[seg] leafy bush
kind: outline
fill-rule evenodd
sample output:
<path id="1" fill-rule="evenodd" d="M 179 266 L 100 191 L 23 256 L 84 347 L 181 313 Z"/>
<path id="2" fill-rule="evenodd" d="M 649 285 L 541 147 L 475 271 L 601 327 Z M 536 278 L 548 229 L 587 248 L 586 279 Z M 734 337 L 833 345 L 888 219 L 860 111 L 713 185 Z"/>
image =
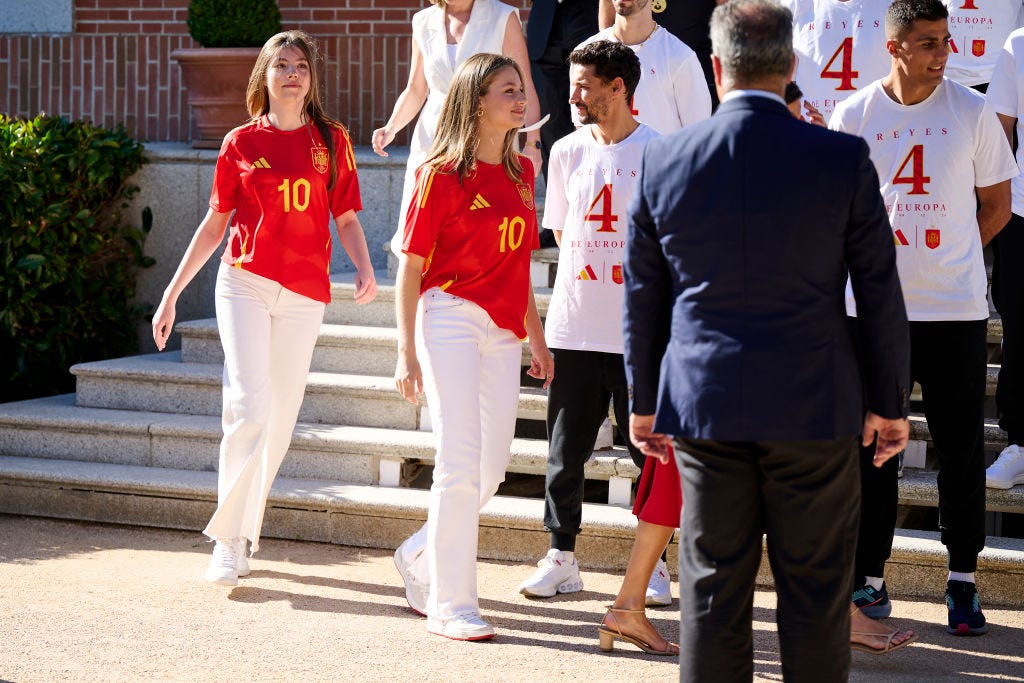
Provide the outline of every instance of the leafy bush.
<path id="1" fill-rule="evenodd" d="M 204 47 L 261 47 L 272 36 L 282 30 L 280 10 L 275 0 L 192 0 L 189 4 L 187 22 L 190 34 L 194 40 Z"/>
<path id="2" fill-rule="evenodd" d="M 129 354 L 138 350 L 136 328 L 146 310 L 128 304 L 134 293 L 136 269 L 154 263 L 141 250 L 152 220 L 147 207 L 140 229 L 122 224 L 121 211 L 138 188 L 126 182 L 145 162 L 142 145 L 131 138 L 123 128 L 104 130 L 88 123 L 41 115 L 31 120 L 0 116 L 0 243 L 0 401 L 72 391 L 75 382 L 67 369 L 74 363 Z"/>

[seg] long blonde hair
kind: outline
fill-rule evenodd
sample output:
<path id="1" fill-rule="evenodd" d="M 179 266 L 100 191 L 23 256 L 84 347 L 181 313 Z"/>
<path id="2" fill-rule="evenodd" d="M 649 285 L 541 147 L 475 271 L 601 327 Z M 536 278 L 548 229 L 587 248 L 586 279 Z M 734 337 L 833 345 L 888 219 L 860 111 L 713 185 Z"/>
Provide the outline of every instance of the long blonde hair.
<path id="1" fill-rule="evenodd" d="M 480 100 L 487 92 L 499 71 L 510 66 L 514 68 L 522 81 L 524 76 L 513 58 L 481 52 L 467 59 L 456 72 L 442 108 L 433 143 L 426 161 L 433 169 L 445 172 L 457 172 L 461 182 L 476 169 L 476 155 L 479 142 L 479 122 Z M 519 128 L 512 128 L 505 134 L 502 152 L 502 165 L 510 180 L 518 181 L 522 173 L 522 166 L 515 144 Z"/>
<path id="2" fill-rule="evenodd" d="M 327 191 L 333 190 L 337 175 L 336 170 L 335 148 L 330 128 L 335 127 L 344 130 L 344 125 L 326 114 L 323 104 L 319 74 L 316 66 L 319 59 L 319 55 L 315 39 L 305 32 L 298 30 L 291 30 L 276 34 L 266 41 L 260 52 L 249 78 L 246 95 L 246 102 L 249 115 L 255 120 L 269 112 L 269 91 L 267 83 L 267 72 L 272 62 L 281 50 L 287 47 L 293 47 L 299 50 L 309 65 L 310 86 L 304 100 L 304 111 L 307 121 L 312 122 L 317 128 L 327 149 L 329 170 Z"/>

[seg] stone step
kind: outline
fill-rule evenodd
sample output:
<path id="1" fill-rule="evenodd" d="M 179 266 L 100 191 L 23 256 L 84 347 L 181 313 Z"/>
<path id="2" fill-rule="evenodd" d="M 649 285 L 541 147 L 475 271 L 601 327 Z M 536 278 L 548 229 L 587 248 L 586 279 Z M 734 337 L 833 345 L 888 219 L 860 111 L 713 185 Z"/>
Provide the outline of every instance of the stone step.
<path id="1" fill-rule="evenodd" d="M 905 469 L 903 477 L 899 481 L 899 504 L 910 506 L 938 507 L 937 470 Z M 1024 484 L 1005 490 L 986 488 L 986 512 L 1004 512 L 1024 515 Z"/>
<path id="2" fill-rule="evenodd" d="M 215 508 L 217 473 L 109 464 L 0 456 L 0 513 L 195 530 L 198 535 Z M 262 535 L 267 538 L 282 538 L 391 549 L 419 527 L 427 517 L 428 491 L 345 484 L 333 481 L 278 477 L 271 491 Z M 543 501 L 498 496 L 487 503 L 480 515 L 479 552 L 480 557 L 524 563 L 524 577 L 528 575 L 534 562 L 548 547 L 548 533 L 542 528 Z M 936 533 L 897 531 L 886 574 L 891 591 L 900 597 L 942 598 L 947 570 L 945 553 Z M 583 523 L 576 553 L 587 568 L 623 569 L 628 559 L 635 531 L 635 519 L 628 510 L 612 506 L 584 504 Z M 979 581 L 986 604 L 1024 607 L 1024 540 L 990 537 L 979 559 Z M 763 586 L 772 583 L 766 561 L 762 560 L 758 580 Z M 674 567 L 676 554 L 674 545 L 669 552 Z"/>
<path id="3" fill-rule="evenodd" d="M 355 274 L 350 272 L 331 274 L 331 294 L 332 300 L 325 312 L 325 323 L 331 324 L 384 327 L 395 327 L 395 280 L 382 271 L 375 271 L 378 288 L 377 294 L 373 302 L 364 305 L 356 304 L 353 299 L 355 288 L 353 281 Z M 547 283 L 538 281 L 533 289 L 540 317 L 545 318 L 550 298 L 551 291 Z"/>
<path id="4" fill-rule="evenodd" d="M 996 420 L 986 419 L 984 425 L 984 439 L 986 451 L 999 453 L 1007 444 L 1006 433 L 1000 429 Z M 923 414 L 911 414 L 909 417 L 911 442 L 917 441 L 931 444 L 931 437 L 927 422 Z"/>
<path id="5" fill-rule="evenodd" d="M 180 362 L 181 351 L 168 352 L 77 364 L 70 369 L 76 377 L 76 404 L 82 407 L 128 410 L 143 409 L 155 412 L 220 416 L 222 411 L 222 364 Z M 304 422 L 429 431 L 429 416 L 425 403 L 414 405 L 405 401 L 396 391 L 391 377 L 327 372 L 310 372 L 298 420 Z M 518 418 L 525 420 L 545 420 L 547 398 L 541 388 L 521 387 Z"/>
<path id="6" fill-rule="evenodd" d="M 394 372 L 397 359 L 397 329 L 392 327 L 330 324 L 324 323 L 321 328 L 311 365 L 311 371 L 318 372 L 389 376 Z M 216 318 L 180 322 L 174 329 L 181 335 L 181 361 L 186 363 L 223 364 L 223 351 L 220 341 Z M 1000 365 L 990 363 L 987 367 L 986 394 L 994 397 Z M 526 368 L 530 363 L 529 343 L 523 342 L 522 364 Z M 919 391 L 915 391 L 914 399 L 919 399 Z"/>
<path id="7" fill-rule="evenodd" d="M 188 470 L 214 471 L 217 466 L 221 427 L 219 417 L 79 407 L 74 402 L 74 394 L 0 405 L 0 455 L 76 460 Z M 334 480 L 364 484 L 400 485 L 417 465 L 434 463 L 433 437 L 429 432 L 338 425 L 298 423 L 280 476 Z M 629 486 L 640 474 L 624 448 L 617 448 L 595 452 L 585 467 L 586 479 L 610 481 L 618 490 L 610 490 L 611 503 L 629 504 Z M 937 507 L 938 497 L 935 471 L 906 468 L 898 488 L 901 505 Z M 518 438 L 512 442 L 508 472 L 542 476 L 546 473 L 547 445 L 546 440 Z M 1005 490 L 987 489 L 986 510 L 1024 514 L 1024 485 Z"/>
<path id="8" fill-rule="evenodd" d="M 180 351 L 77 364 L 70 369 L 76 377 L 77 404 L 82 407 L 128 410 L 143 408 L 150 411 L 194 415 L 220 415 L 222 410 L 222 364 L 180 363 Z M 420 427 L 420 407 L 405 402 L 395 390 L 391 377 L 310 372 L 299 420 L 305 422 L 351 425 L 415 430 Z"/>
<path id="9" fill-rule="evenodd" d="M 82 407 L 134 410 L 143 407 L 148 411 L 194 415 L 220 415 L 222 402 L 222 366 L 214 363 L 180 363 L 181 352 L 165 352 L 75 365 L 71 370 L 77 379 L 77 404 Z M 410 430 L 429 430 L 429 414 L 425 407 L 408 404 L 395 391 L 391 377 L 311 371 L 299 419 L 303 422 L 337 424 Z M 519 418 L 526 420 L 543 420 L 546 412 L 546 396 L 541 389 L 521 387 Z M 986 450 L 998 453 L 1006 444 L 1006 435 L 992 419 L 985 422 Z M 910 415 L 911 440 L 927 444 L 932 440 L 923 415 Z M 920 463 L 911 458 L 909 466 L 923 467 L 923 450 Z"/>
<path id="10" fill-rule="evenodd" d="M 185 470 L 212 471 L 217 469 L 221 426 L 219 417 L 83 407 L 76 405 L 74 394 L 0 405 L 0 455 L 81 461 Z M 430 432 L 322 424 L 298 423 L 280 471 L 281 476 L 397 486 L 420 465 L 434 463 L 434 440 Z M 624 447 L 594 452 L 584 469 L 587 479 L 610 481 L 619 487 L 612 502 L 629 503 L 630 485 L 640 474 Z M 547 441 L 518 438 L 512 442 L 508 472 L 543 476 L 546 471 Z"/>
<path id="11" fill-rule="evenodd" d="M 396 327 L 325 324 L 321 328 L 311 363 L 311 371 L 316 372 L 369 375 L 393 377 L 397 360 L 397 343 L 398 335 Z M 211 318 L 184 322 L 174 327 L 181 336 L 181 361 L 187 363 L 222 364 L 224 359 L 216 319 Z M 528 343 L 524 341 L 522 362 L 524 367 L 529 367 L 531 357 Z"/>

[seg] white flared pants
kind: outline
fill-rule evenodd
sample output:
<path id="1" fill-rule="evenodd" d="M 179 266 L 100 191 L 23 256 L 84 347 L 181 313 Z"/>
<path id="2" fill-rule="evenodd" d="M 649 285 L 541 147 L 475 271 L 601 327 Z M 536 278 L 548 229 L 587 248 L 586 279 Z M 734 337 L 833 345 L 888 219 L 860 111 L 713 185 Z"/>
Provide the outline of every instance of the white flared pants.
<path id="1" fill-rule="evenodd" d="M 293 292 L 266 278 L 222 264 L 218 273 L 216 287 L 216 315 L 225 358 L 223 378 L 223 436 L 220 447 L 218 486 L 218 507 L 203 533 L 212 538 L 246 537 L 251 541 L 251 552 L 257 551 L 266 501 L 273 481 L 289 446 L 303 398 L 313 351 L 324 315 L 325 304 Z"/>
<path id="2" fill-rule="evenodd" d="M 425 537 L 426 549 L 409 568 L 416 576 L 430 581 L 427 615 L 444 619 L 463 613 L 479 612 L 476 574 L 479 510 L 494 494 L 505 475 L 517 415 L 522 344 L 511 331 L 496 326 L 485 310 L 473 303 L 434 288 L 424 293 L 417 326 L 416 342 L 435 439 L 436 452 Z M 425 536 L 419 531 L 410 546 Z"/>

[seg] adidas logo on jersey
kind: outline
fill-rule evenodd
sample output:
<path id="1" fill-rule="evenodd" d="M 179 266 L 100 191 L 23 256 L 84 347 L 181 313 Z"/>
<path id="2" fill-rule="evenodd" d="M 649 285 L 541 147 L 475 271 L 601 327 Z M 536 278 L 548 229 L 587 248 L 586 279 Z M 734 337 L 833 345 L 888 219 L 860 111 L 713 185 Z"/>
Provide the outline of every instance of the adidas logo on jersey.
<path id="1" fill-rule="evenodd" d="M 470 210 L 474 210 L 484 208 L 489 208 L 491 205 L 478 193 L 475 198 L 471 205 Z"/>
<path id="2" fill-rule="evenodd" d="M 260 158 L 252 163 L 252 168 L 260 168 L 267 169 L 272 168 L 268 161 L 264 157 L 260 157 Z"/>

